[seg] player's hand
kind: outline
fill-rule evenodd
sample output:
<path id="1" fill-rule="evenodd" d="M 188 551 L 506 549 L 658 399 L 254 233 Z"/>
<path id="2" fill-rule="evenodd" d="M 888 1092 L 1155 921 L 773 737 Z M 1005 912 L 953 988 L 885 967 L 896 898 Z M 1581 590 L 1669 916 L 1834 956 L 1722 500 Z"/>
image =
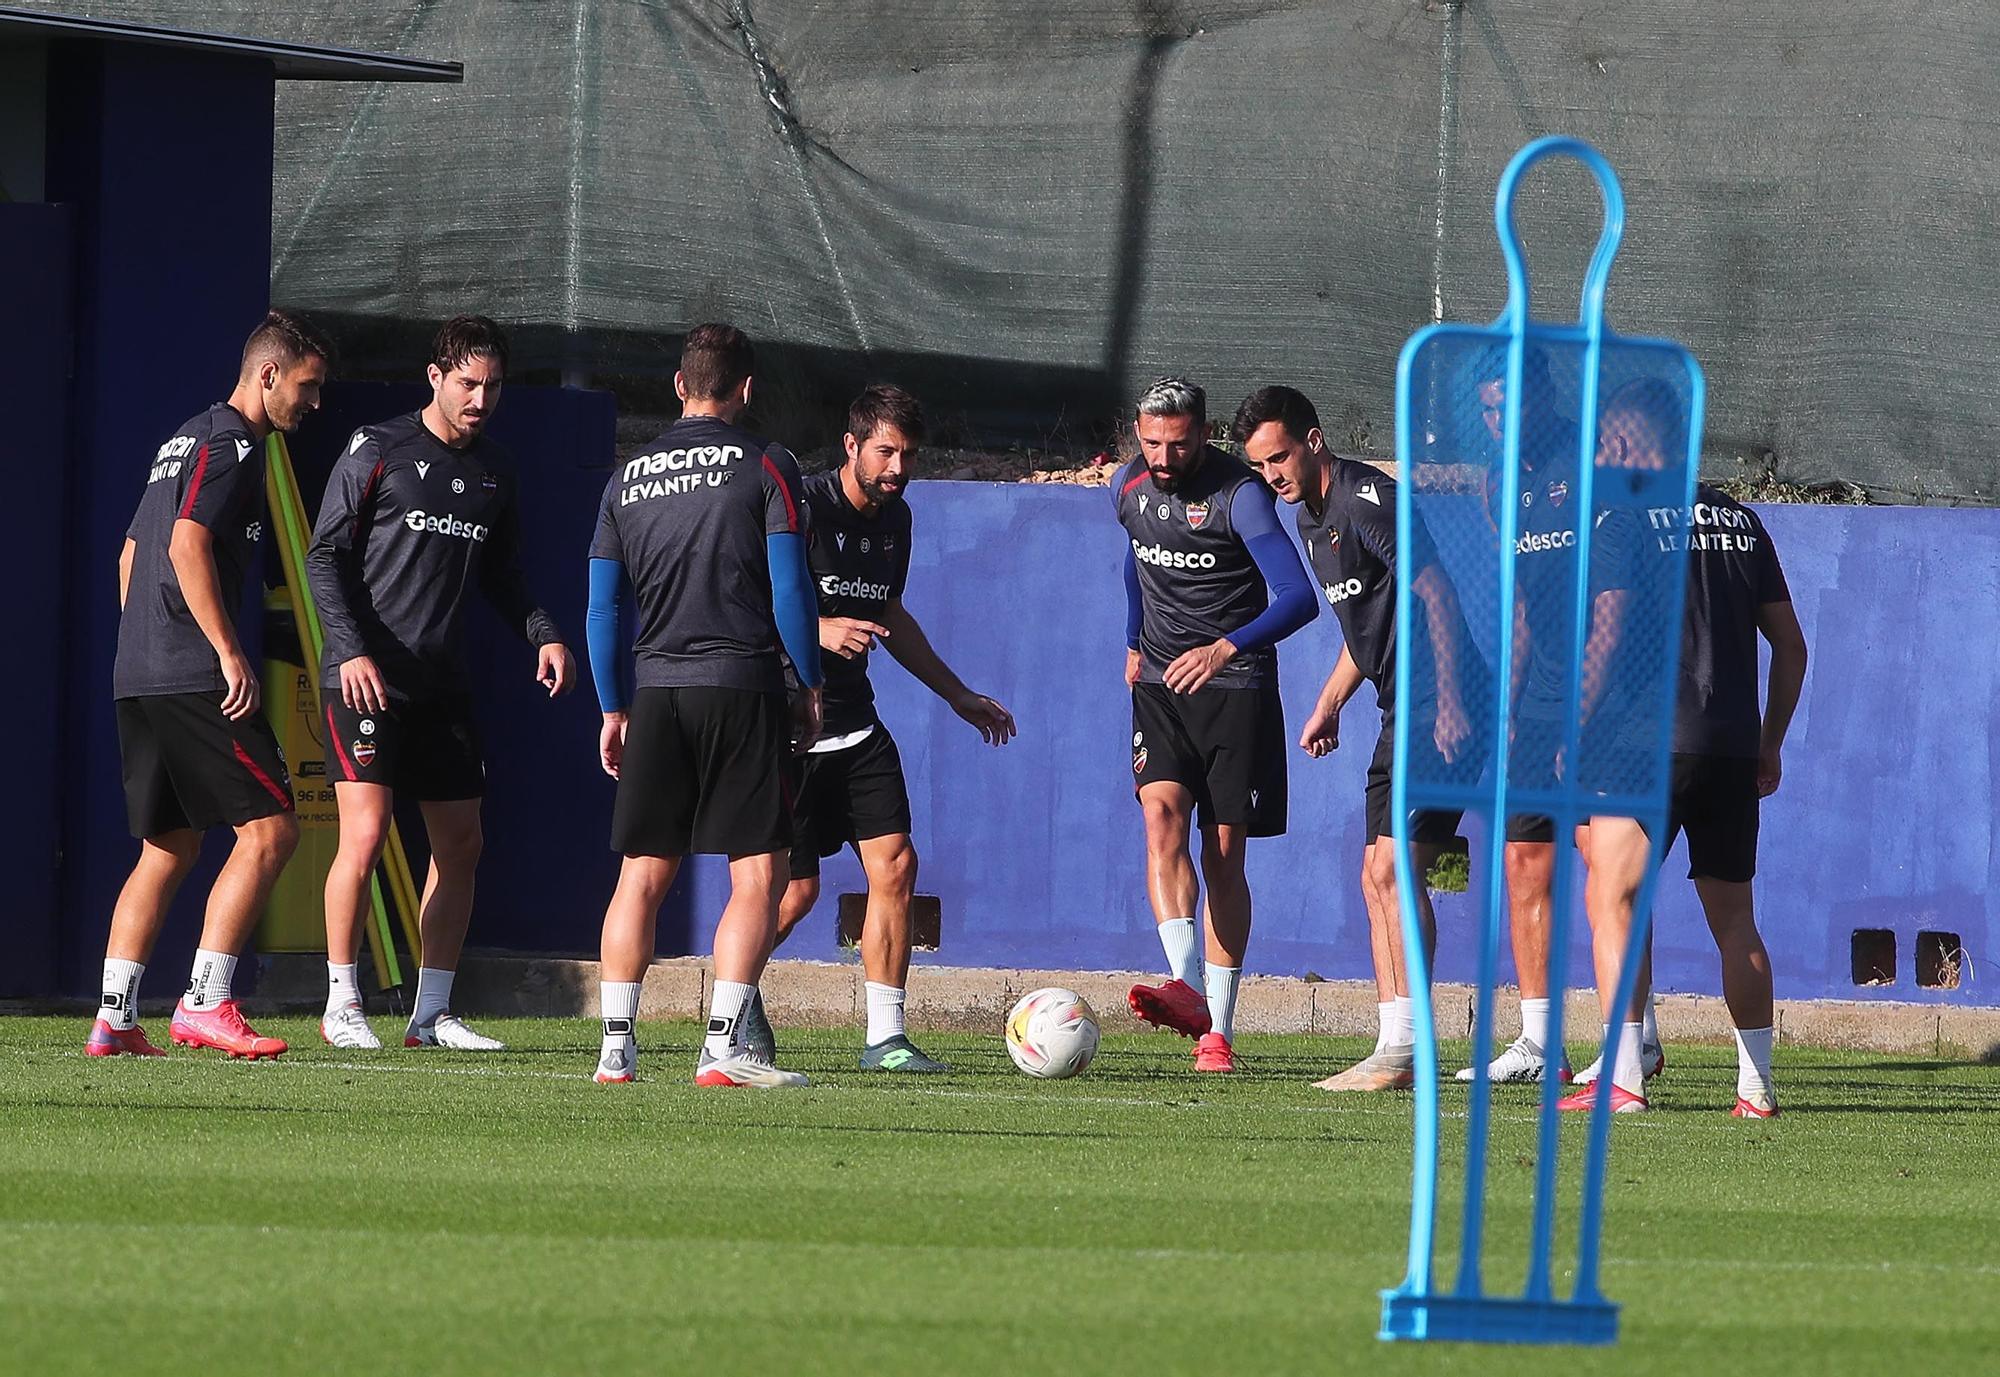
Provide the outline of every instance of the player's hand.
<path id="1" fill-rule="evenodd" d="M 1757 790 L 1760 798 L 1768 797 L 1775 793 L 1781 784 L 1783 772 L 1780 751 L 1774 747 L 1760 752 L 1757 770 Z"/>
<path id="2" fill-rule="evenodd" d="M 1463 706 L 1456 693 L 1440 696 L 1434 729 L 1434 742 L 1440 755 L 1447 764 L 1456 763 L 1471 735 L 1471 727 Z"/>
<path id="3" fill-rule="evenodd" d="M 1336 707 L 1324 707 L 1317 704 L 1304 725 L 1298 745 L 1312 758 L 1320 758 L 1336 750 L 1339 744 L 1340 709 Z"/>
<path id="4" fill-rule="evenodd" d="M 627 713 L 622 712 L 604 713 L 600 736 L 600 764 L 606 774 L 615 780 L 619 778 L 629 719 Z"/>
<path id="5" fill-rule="evenodd" d="M 388 697 L 385 684 L 375 663 L 370 656 L 363 655 L 344 661 L 339 668 L 342 702 L 351 710 L 364 713 L 380 713 L 388 711 Z"/>
<path id="6" fill-rule="evenodd" d="M 994 746 L 1002 745 L 1018 733 L 1014 718 L 998 701 L 986 696 L 969 692 L 951 701 L 951 707 L 961 718 L 979 730 L 983 740 Z"/>
<path id="7" fill-rule="evenodd" d="M 1142 669 L 1142 659 L 1139 651 L 1128 648 L 1125 665 L 1124 678 L 1127 687 L 1135 686 L 1138 682 Z"/>
<path id="8" fill-rule="evenodd" d="M 577 677 L 574 659 L 567 647 L 560 643 L 550 643 L 539 647 L 536 677 L 537 682 L 545 686 L 551 699 L 566 693 L 574 688 Z"/>
<path id="9" fill-rule="evenodd" d="M 793 754 L 804 755 L 821 736 L 823 723 L 822 692 L 820 688 L 802 688 L 790 701 L 793 722 L 792 743 Z"/>
<path id="10" fill-rule="evenodd" d="M 848 659 L 852 659 L 869 652 L 877 639 L 890 635 L 886 628 L 878 624 L 859 619 L 840 617 L 821 617 L 819 621 L 819 641 L 823 649 Z"/>
<path id="11" fill-rule="evenodd" d="M 1181 654 L 1166 669 L 1162 678 L 1170 691 L 1185 695 L 1192 694 L 1214 678 L 1236 654 L 1236 647 L 1225 638 Z"/>
<path id="12" fill-rule="evenodd" d="M 226 688 L 220 707 L 225 717 L 237 721 L 258 711 L 261 700 L 261 683 L 254 667 L 240 649 L 219 657 Z"/>

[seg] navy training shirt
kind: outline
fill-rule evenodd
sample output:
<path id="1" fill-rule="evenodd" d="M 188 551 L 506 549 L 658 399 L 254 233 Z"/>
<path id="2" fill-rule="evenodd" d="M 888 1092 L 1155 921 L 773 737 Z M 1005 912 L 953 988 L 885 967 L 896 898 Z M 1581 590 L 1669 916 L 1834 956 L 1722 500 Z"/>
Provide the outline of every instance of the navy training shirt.
<path id="1" fill-rule="evenodd" d="M 512 629 L 535 647 L 562 639 L 556 625 L 530 594 L 521 569 L 517 489 L 506 451 L 485 437 L 455 450 L 433 434 L 415 412 L 355 431 L 329 478 L 307 560 L 308 577 L 324 630 L 321 681 L 323 689 L 338 690 L 340 664 L 363 654 L 374 659 L 393 698 L 423 700 L 466 693 L 470 684 L 463 651 L 463 622 L 469 594 L 477 587 Z"/>
<path id="2" fill-rule="evenodd" d="M 603 498 L 590 557 L 617 561 L 625 567 L 637 601 L 636 687 L 716 686 L 782 693 L 785 686 L 782 651 L 773 612 L 767 536 L 806 533 L 799 468 L 788 449 L 713 417 L 685 417 L 671 425 L 641 453 L 616 468 Z"/>
<path id="3" fill-rule="evenodd" d="M 853 506 L 842 485 L 840 468 L 804 479 L 803 495 L 810 517 L 808 556 L 820 616 L 851 618 L 880 624 L 888 603 L 901 597 L 907 583 L 913 517 L 900 494 L 870 516 Z M 824 734 L 832 738 L 877 724 L 873 688 L 868 675 L 868 651 L 850 658 L 831 652 L 822 653 Z"/>
<path id="4" fill-rule="evenodd" d="M 228 404 L 216 404 L 181 425 L 152 457 L 143 493 L 126 535 L 135 545 L 125 603 L 121 612 L 112 690 L 116 698 L 225 691 L 219 658 L 187 607 L 169 552 L 176 522 L 188 519 L 210 529 L 223 606 L 240 597 L 251 558 L 263 534 L 266 457 L 248 422 Z M 240 607 L 231 618 L 240 622 Z"/>

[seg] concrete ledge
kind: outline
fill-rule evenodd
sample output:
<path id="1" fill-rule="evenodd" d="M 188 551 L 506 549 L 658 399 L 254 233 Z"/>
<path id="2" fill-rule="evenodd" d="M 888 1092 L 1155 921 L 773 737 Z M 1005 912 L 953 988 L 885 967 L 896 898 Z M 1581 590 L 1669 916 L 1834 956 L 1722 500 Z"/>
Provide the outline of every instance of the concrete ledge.
<path id="1" fill-rule="evenodd" d="M 2000 1057 L 2000 1009 L 1858 1001 L 1779 1001 L 1776 1024 L 1780 1043 L 1911 1054 L 1981 1058 Z M 1106 1032 L 1143 1030 L 1127 1009 L 1125 993 L 1133 981 L 1159 979 L 1157 974 L 920 966 L 913 969 L 906 1017 L 913 1028 L 997 1033 L 1012 1003 L 1031 989 L 1057 984 L 1088 999 Z M 597 1018 L 597 963 L 568 957 L 473 955 L 464 960 L 453 1002 L 469 1015 Z M 1366 982 L 1251 976 L 1243 980 L 1236 1024 L 1241 1031 L 1373 1037 L 1376 991 Z M 781 960 L 771 963 L 762 985 L 773 1024 L 798 1027 L 856 1024 L 865 1016 L 860 965 Z M 642 1019 L 692 1019 L 704 1017 L 711 981 L 706 957 L 657 961 L 647 972 L 639 1013 Z M 1723 1002 L 1714 996 L 1667 994 L 1657 1001 L 1662 1034 L 1669 1042 L 1728 1042 L 1734 1030 Z M 256 1004 L 318 1008 L 325 988 L 324 962 L 309 955 L 264 958 Z M 1469 985 L 1440 985 L 1433 996 L 1440 1038 L 1465 1039 L 1472 1033 L 1476 999 Z M 1573 1046 L 1589 1042 L 1600 1025 L 1595 998 L 1588 990 L 1571 992 L 1566 1003 L 1566 1040 Z M 1504 1042 L 1519 1033 L 1518 1002 L 1512 990 L 1503 990 L 1495 1000 L 1496 1041 Z"/>

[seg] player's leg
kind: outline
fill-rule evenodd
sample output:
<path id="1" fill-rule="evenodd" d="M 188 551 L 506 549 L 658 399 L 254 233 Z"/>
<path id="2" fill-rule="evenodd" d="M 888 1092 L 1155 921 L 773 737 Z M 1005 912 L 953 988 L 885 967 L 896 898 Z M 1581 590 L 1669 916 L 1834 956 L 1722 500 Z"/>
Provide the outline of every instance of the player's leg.
<path id="1" fill-rule="evenodd" d="M 1765 1118 L 1778 1113 L 1771 1066 L 1774 1017 L 1774 989 L 1769 955 L 1755 921 L 1752 891 L 1760 816 L 1755 761 L 1696 756 L 1687 760 L 1690 779 L 1685 813 L 1691 875 L 1721 957 L 1724 997 L 1736 1028 L 1739 1057 L 1737 1103 L 1731 1112 L 1738 1117 Z"/>
<path id="2" fill-rule="evenodd" d="M 627 854 L 622 861 L 618 882 L 605 913 L 601 932 L 600 997 L 603 1036 L 595 1079 L 599 1083 L 628 1083 L 634 1079 L 636 1056 L 635 1024 L 645 972 L 655 952 L 657 914 L 678 873 L 682 857 Z"/>
<path id="3" fill-rule="evenodd" d="M 1180 702 L 1163 685 L 1143 683 L 1132 686 L 1132 741 L 1135 796 L 1141 808 L 1146 840 L 1146 888 L 1166 960 L 1168 979 L 1162 985 L 1134 984 L 1128 992 L 1128 1005 L 1141 1020 L 1196 1038 L 1209 1030 L 1209 1015 L 1203 995 L 1201 936 L 1197 926 L 1199 888 L 1189 844 L 1198 788 L 1205 777 L 1204 764 L 1182 721 Z"/>
<path id="4" fill-rule="evenodd" d="M 431 856 L 420 911 L 421 960 L 417 996 L 405 1037 L 405 1046 L 437 1046 L 457 1050 L 484 1051 L 502 1050 L 503 1043 L 472 1031 L 450 1008 L 450 995 L 469 925 L 475 893 L 477 864 L 484 848 L 480 798 L 425 801 L 421 804 Z"/>
<path id="5" fill-rule="evenodd" d="M 1612 1005 L 1627 957 L 1643 962 L 1643 952 L 1628 952 L 1637 899 L 1650 864 L 1651 842 L 1637 820 L 1621 816 L 1592 817 L 1582 848 L 1589 857 L 1584 902 L 1592 934 L 1593 961 L 1607 1041 L 1613 1021 L 1621 1025 L 1618 1048 L 1612 1067 L 1611 1105 L 1614 1113 L 1646 1109 L 1641 1061 L 1643 1036 L 1642 1008 L 1648 994 L 1643 982 L 1636 983 L 1630 1003 L 1621 1010 Z M 1593 1107 L 1600 1089 L 1591 1085 L 1558 1102 L 1561 1109 L 1587 1110 Z"/>
<path id="6" fill-rule="evenodd" d="M 1496 1083 L 1541 1081 L 1549 1054 L 1558 1057 L 1558 1079 L 1571 1079 L 1565 1049 L 1548 1049 L 1551 905 L 1555 859 L 1552 822 L 1545 818 L 1510 818 L 1503 862 L 1508 897 L 1510 937 L 1520 995 L 1522 1033 L 1489 1064 L 1488 1077 Z M 1456 1073 L 1460 1081 L 1471 1081 L 1473 1073 L 1469 1067 Z"/>
<path id="7" fill-rule="evenodd" d="M 390 827 L 394 792 L 385 784 L 336 779 L 334 787 L 339 820 L 339 840 L 335 856 L 329 868 L 324 890 L 329 990 L 321 1025 L 323 1039 L 335 1047 L 358 1050 L 378 1050 L 381 1044 L 365 1019 L 358 977 L 358 956 L 371 899 L 371 883 Z"/>
<path id="8" fill-rule="evenodd" d="M 99 1012 L 85 1048 L 89 1055 L 164 1055 L 138 1026 L 136 1000 L 139 983 L 167 911 L 179 887 L 199 857 L 201 834 L 184 827 L 141 840 L 140 854 L 115 903 L 106 949 Z"/>
<path id="9" fill-rule="evenodd" d="M 907 832 L 867 838 L 857 844 L 868 883 L 868 898 L 861 943 L 867 1005 L 866 1043 L 860 1059 L 862 1069 L 925 1073 L 949 1072 L 950 1066 L 924 1053 L 907 1035 L 904 1014 L 913 940 L 912 911 L 918 867 L 918 855 Z"/>
<path id="10" fill-rule="evenodd" d="M 1202 826 L 1201 876 L 1205 891 L 1206 938 L 1204 980 L 1211 1031 L 1202 1036 L 1196 1050 L 1195 1068 L 1206 1071 L 1234 1071 L 1233 1020 L 1243 964 L 1246 956 L 1253 915 L 1252 899 L 1244 869 L 1249 831 L 1245 825 L 1210 824 Z"/>
<path id="11" fill-rule="evenodd" d="M 171 720 L 176 744 L 168 748 L 168 763 L 191 825 L 197 829 L 226 824 L 236 832 L 231 851 L 211 889 L 188 989 L 176 1007 L 170 1029 L 174 1042 L 251 1058 L 280 1055 L 287 1049 L 283 1040 L 259 1036 L 244 1019 L 233 994 L 233 977 L 239 956 L 251 938 L 277 880 L 297 847 L 298 833 L 286 767 L 273 733 L 261 714 L 234 721 L 221 715 L 219 695 L 176 695 L 155 700 L 162 722 Z"/>
<path id="12" fill-rule="evenodd" d="M 1360 885 L 1368 922 L 1371 959 L 1377 986 L 1378 1036 L 1375 1048 L 1360 1063 L 1315 1083 L 1316 1088 L 1337 1092 L 1388 1090 L 1412 1083 L 1407 1034 L 1399 1037 L 1397 973 L 1400 938 L 1393 868 L 1393 841 L 1382 855 L 1388 859 L 1387 883 L 1378 850 L 1390 828 L 1392 786 L 1393 726 L 1385 713 L 1383 726 L 1368 772 L 1364 797 L 1367 832 L 1360 870 Z M 1401 1047 L 1400 1065 L 1391 1049 Z"/>
<path id="13" fill-rule="evenodd" d="M 713 981 L 707 1031 L 695 1070 L 695 1084 L 709 1086 L 797 1087 L 808 1083 L 804 1075 L 778 1069 L 745 1043 L 743 1015 L 753 998 L 774 944 L 780 903 L 788 884 L 795 827 L 787 791 L 791 726 L 783 694 L 713 688 L 679 690 L 682 727 L 693 769 L 692 850 L 729 855 L 731 895 L 718 922 L 713 943 Z"/>

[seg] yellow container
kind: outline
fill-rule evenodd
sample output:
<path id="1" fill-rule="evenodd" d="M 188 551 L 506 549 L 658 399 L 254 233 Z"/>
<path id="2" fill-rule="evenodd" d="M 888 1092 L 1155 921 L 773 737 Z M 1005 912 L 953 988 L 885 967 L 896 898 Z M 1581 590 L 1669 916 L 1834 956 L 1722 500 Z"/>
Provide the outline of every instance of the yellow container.
<path id="1" fill-rule="evenodd" d="M 327 772 L 324 723 L 317 718 L 311 677 L 318 667 L 305 665 L 290 599 L 284 588 L 266 591 L 264 611 L 264 659 L 262 679 L 265 709 L 290 769 L 300 829 L 300 848 L 277 882 L 256 939 L 260 952 L 325 952 L 323 893 L 325 880 L 338 848 L 338 816 L 334 788 Z"/>

